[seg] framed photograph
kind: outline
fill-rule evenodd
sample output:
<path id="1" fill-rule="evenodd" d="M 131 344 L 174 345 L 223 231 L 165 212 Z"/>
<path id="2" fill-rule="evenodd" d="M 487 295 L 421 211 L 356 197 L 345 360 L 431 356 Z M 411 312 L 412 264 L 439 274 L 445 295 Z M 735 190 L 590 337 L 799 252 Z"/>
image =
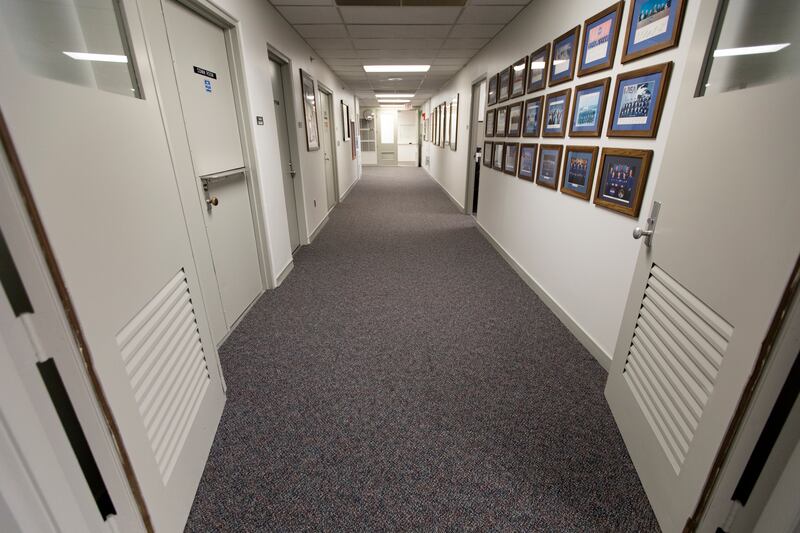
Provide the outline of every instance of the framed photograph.
<path id="1" fill-rule="evenodd" d="M 542 144 L 540 148 L 537 171 L 535 180 L 536 184 L 555 190 L 558 188 L 559 175 L 563 146 L 561 145 L 548 145 Z"/>
<path id="2" fill-rule="evenodd" d="M 566 127 L 571 93 L 571 89 L 567 89 L 554 93 L 548 94 L 546 98 L 542 136 L 545 137 L 564 137 L 566 132 Z"/>
<path id="3" fill-rule="evenodd" d="M 611 79 L 606 78 L 575 87 L 569 133 L 571 137 L 597 137 L 601 135 Z"/>
<path id="4" fill-rule="evenodd" d="M 617 75 L 613 106 L 607 132 L 608 137 L 631 137 L 656 138 L 670 77 L 672 66 L 670 62 Z"/>
<path id="5" fill-rule="evenodd" d="M 512 67 L 508 67 L 500 72 L 498 75 L 498 93 L 497 102 L 503 102 L 509 99 L 510 95 L 510 85 L 511 73 Z"/>
<path id="6" fill-rule="evenodd" d="M 459 94 L 457 93 L 450 103 L 450 119 L 449 123 L 450 141 L 450 148 L 455 151 L 457 148 L 458 122 L 459 98 Z"/>
<path id="7" fill-rule="evenodd" d="M 489 141 L 484 141 L 482 160 L 483 158 L 483 165 L 490 168 L 492 167 L 493 143 Z"/>
<path id="8" fill-rule="evenodd" d="M 487 90 L 487 105 L 489 106 L 497 104 L 498 88 L 498 75 L 496 74 L 488 77 Z"/>
<path id="9" fill-rule="evenodd" d="M 525 101 L 523 116 L 522 137 L 539 137 L 541 130 L 542 122 L 543 96 L 539 96 Z"/>
<path id="10" fill-rule="evenodd" d="M 597 163 L 599 148 L 595 146 L 567 146 L 565 150 L 565 155 L 561 183 L 561 192 L 588 201 L 591 195 L 595 171 Z"/>
<path id="11" fill-rule="evenodd" d="M 521 144 L 520 147 L 519 162 L 518 177 L 525 180 L 533 182 L 537 155 L 537 144 Z"/>
<path id="12" fill-rule="evenodd" d="M 521 130 L 521 123 L 523 102 L 517 102 L 519 103 L 512 104 L 508 106 L 508 122 L 506 134 L 507 137 L 519 137 Z"/>
<path id="13" fill-rule="evenodd" d="M 516 177 L 517 169 L 519 150 L 519 143 L 505 143 L 504 153 L 503 172 Z"/>
<path id="14" fill-rule="evenodd" d="M 305 128 L 306 132 L 307 150 L 313 151 L 319 150 L 320 146 L 317 113 L 316 97 L 314 79 L 304 70 L 300 69 L 301 81 L 301 87 Z"/>
<path id="15" fill-rule="evenodd" d="M 504 106 L 496 109 L 495 136 L 498 137 L 505 137 L 507 129 L 507 123 L 508 107 Z"/>
<path id="16" fill-rule="evenodd" d="M 638 217 L 652 159 L 653 151 L 610 148 L 603 148 L 600 163 L 600 172 L 599 183 L 594 195 L 594 203 L 598 205 L 632 217 Z"/>
<path id="17" fill-rule="evenodd" d="M 351 136 L 350 123 L 350 118 L 349 105 L 345 104 L 343 100 L 340 100 L 341 106 L 342 119 L 343 131 L 343 140 L 345 141 L 350 140 Z"/>
<path id="18" fill-rule="evenodd" d="M 527 93 L 532 93 L 543 89 L 546 87 L 550 61 L 550 44 L 548 43 L 529 55 L 529 70 L 527 86 Z"/>
<path id="19" fill-rule="evenodd" d="M 615 58 L 624 2 L 620 1 L 585 21 L 583 35 L 578 75 L 582 76 L 611 68 Z"/>
<path id="20" fill-rule="evenodd" d="M 431 112 L 432 131 L 430 139 L 429 139 L 431 143 L 435 145 L 437 141 L 437 126 L 438 128 L 437 119 L 437 110 L 433 109 Z"/>
<path id="21" fill-rule="evenodd" d="M 356 137 L 351 143 L 351 152 L 352 160 L 356 160 L 357 156 L 357 152 L 356 148 L 359 143 L 358 139 L 358 135 L 355 129 L 355 121 L 351 120 L 350 123 L 350 131 L 355 133 Z"/>
<path id="22" fill-rule="evenodd" d="M 495 118 L 496 110 L 492 109 L 486 111 L 485 124 L 485 137 L 494 137 L 495 133 Z"/>
<path id="23" fill-rule="evenodd" d="M 448 120 L 447 116 L 446 103 L 439 104 L 440 113 L 439 111 L 440 119 L 440 139 L 439 146 L 444 147 L 447 136 L 447 132 Z"/>
<path id="24" fill-rule="evenodd" d="M 552 86 L 567 82 L 574 78 L 580 33 L 580 26 L 576 26 L 555 40 L 552 45 L 552 55 L 549 76 L 549 85 Z"/>
<path id="25" fill-rule="evenodd" d="M 503 171 L 503 163 L 504 143 L 500 142 L 494 142 L 492 161 L 492 168 L 496 170 Z"/>
<path id="26" fill-rule="evenodd" d="M 526 93 L 526 84 L 528 69 L 528 57 L 525 56 L 513 64 L 511 68 L 511 88 L 510 97 L 514 98 L 522 96 Z"/>
<path id="27" fill-rule="evenodd" d="M 622 62 L 623 64 L 654 53 L 674 47 L 678 45 L 685 10 L 686 0 L 633 0 L 629 15 L 625 40 L 623 47 Z"/>

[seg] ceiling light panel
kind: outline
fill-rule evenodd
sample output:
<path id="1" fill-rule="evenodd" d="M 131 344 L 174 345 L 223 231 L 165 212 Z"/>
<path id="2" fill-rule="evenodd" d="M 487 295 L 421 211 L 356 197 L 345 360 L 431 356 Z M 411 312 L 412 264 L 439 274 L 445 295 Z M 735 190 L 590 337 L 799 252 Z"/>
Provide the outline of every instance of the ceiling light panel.
<path id="1" fill-rule="evenodd" d="M 430 69 L 430 65 L 365 65 L 363 69 L 367 72 L 391 72 L 389 73 L 398 72 L 426 72 Z"/>

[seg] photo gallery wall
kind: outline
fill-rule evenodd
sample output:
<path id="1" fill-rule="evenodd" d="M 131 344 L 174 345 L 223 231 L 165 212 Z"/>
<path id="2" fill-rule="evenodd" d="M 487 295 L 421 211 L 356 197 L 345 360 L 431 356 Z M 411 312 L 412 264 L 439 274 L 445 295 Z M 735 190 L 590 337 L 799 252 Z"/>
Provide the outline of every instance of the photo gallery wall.
<path id="1" fill-rule="evenodd" d="M 654 151 L 635 148 L 635 139 L 656 139 L 672 70 L 672 61 L 618 73 L 613 84 L 610 76 L 565 88 L 565 84 L 581 77 L 613 69 L 622 25 L 624 0 L 608 7 L 488 79 L 483 165 L 488 167 L 589 202 L 594 189 L 594 204 L 633 217 L 638 217 Z M 622 65 L 677 46 L 687 0 L 629 0 L 631 5 L 622 44 Z M 631 139 L 631 148 L 615 148 L 559 143 L 560 138 L 602 138 L 607 105 L 611 107 L 605 137 Z M 598 184 L 593 188 L 596 172 Z"/>

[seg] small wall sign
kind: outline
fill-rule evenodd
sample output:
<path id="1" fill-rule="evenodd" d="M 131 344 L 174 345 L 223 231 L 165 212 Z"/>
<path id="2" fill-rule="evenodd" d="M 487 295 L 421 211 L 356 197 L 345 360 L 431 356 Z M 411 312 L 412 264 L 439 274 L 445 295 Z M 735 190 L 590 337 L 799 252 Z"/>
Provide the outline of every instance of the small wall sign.
<path id="1" fill-rule="evenodd" d="M 196 66 L 193 67 L 195 73 L 204 76 L 214 79 L 217 79 L 217 75 L 213 72 Z"/>

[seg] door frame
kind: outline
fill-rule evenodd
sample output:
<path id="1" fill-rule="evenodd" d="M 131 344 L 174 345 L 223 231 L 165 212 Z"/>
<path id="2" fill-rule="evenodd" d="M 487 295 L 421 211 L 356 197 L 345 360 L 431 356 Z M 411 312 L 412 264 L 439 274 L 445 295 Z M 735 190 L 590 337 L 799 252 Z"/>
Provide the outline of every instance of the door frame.
<path id="1" fill-rule="evenodd" d="M 338 158 L 337 149 L 339 140 L 337 135 L 335 126 L 336 114 L 334 105 L 335 103 L 334 92 L 318 80 L 317 84 L 319 92 L 324 95 L 327 101 L 330 115 L 329 130 L 331 138 L 331 148 L 332 152 L 331 156 L 333 172 L 333 176 L 335 203 L 328 211 L 328 215 L 340 202 L 338 163 Z"/>
<path id="2" fill-rule="evenodd" d="M 473 102 L 475 86 L 488 81 L 488 74 L 483 74 L 473 80 L 470 86 L 469 105 L 470 113 L 470 117 L 467 130 L 468 134 L 468 148 L 466 156 L 467 163 L 466 172 L 466 195 L 464 203 L 464 213 L 468 215 L 472 215 L 472 203 L 474 195 L 474 175 L 469 170 L 474 167 L 474 145 L 478 135 L 472 125 L 478 123 L 478 116 L 473 116 L 474 100 Z M 480 110 L 480 102 L 478 102 L 478 110 Z M 482 158 L 486 156 L 482 152 Z"/>

